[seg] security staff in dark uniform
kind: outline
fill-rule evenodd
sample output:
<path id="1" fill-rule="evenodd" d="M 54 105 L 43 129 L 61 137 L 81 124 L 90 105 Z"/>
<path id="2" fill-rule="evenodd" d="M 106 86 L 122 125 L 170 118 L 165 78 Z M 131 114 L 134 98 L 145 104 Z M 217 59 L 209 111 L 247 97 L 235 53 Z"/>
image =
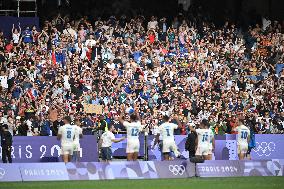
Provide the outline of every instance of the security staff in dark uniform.
<path id="1" fill-rule="evenodd" d="M 194 132 L 190 132 L 188 135 L 185 145 L 185 149 L 189 152 L 189 159 L 193 157 L 195 157 L 196 148 L 196 144 L 197 134 Z"/>
<path id="2" fill-rule="evenodd" d="M 11 153 L 12 141 L 12 136 L 8 129 L 8 125 L 7 124 L 3 124 L 2 126 L 1 139 L 2 155 L 2 159 L 3 163 L 7 163 L 7 158 L 9 163 L 12 163 Z"/>

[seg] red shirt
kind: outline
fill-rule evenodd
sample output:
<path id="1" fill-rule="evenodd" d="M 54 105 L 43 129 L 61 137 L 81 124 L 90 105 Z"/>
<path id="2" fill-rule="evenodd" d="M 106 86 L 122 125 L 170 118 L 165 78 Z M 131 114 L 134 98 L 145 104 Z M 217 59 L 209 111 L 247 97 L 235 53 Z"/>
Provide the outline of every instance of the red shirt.
<path id="1" fill-rule="evenodd" d="M 151 34 L 148 36 L 148 37 L 150 41 L 150 43 L 153 43 L 155 40 L 155 35 Z"/>
<path id="2" fill-rule="evenodd" d="M 13 48 L 13 44 L 8 44 L 6 47 L 6 51 L 8 52 L 12 52 L 11 51 Z"/>

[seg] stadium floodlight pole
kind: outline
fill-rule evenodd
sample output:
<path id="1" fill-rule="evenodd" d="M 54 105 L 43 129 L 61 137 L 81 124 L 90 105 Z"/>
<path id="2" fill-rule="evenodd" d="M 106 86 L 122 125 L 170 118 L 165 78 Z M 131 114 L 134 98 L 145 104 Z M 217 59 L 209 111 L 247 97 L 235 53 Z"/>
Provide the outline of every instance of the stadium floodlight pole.
<path id="1" fill-rule="evenodd" d="M 20 14 L 20 0 L 17 0 L 17 15 L 19 18 Z"/>

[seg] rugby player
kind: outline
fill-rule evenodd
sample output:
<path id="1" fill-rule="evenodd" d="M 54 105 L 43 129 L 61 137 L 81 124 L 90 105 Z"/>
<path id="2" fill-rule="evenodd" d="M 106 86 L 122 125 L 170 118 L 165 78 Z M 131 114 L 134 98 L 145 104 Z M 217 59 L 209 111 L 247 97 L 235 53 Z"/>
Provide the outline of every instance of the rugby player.
<path id="1" fill-rule="evenodd" d="M 189 128 L 192 132 L 196 132 L 197 136 L 197 142 L 196 157 L 201 158 L 206 160 L 210 160 L 209 152 L 210 140 L 210 134 L 209 125 L 208 121 L 204 119 L 205 120 L 202 120 L 200 124 L 198 129 L 193 128 L 190 124 L 189 127 Z"/>
<path id="2" fill-rule="evenodd" d="M 134 112 L 130 114 L 130 122 L 124 120 L 124 118 L 125 110 L 123 106 L 119 119 L 119 120 L 127 130 L 127 147 L 126 151 L 127 155 L 127 160 L 130 161 L 135 161 L 137 160 L 140 147 L 139 134 L 143 129 L 142 125 L 141 124 L 140 117 L 138 111 L 137 112 L 138 109 L 136 107 Z"/>
<path id="3" fill-rule="evenodd" d="M 61 150 L 63 161 L 66 163 L 71 161 L 74 149 L 74 143 L 75 135 L 77 128 L 71 125 L 71 118 L 68 116 L 66 116 L 63 121 L 64 123 L 64 125 L 59 128 L 58 132 L 57 139 L 61 141 Z"/>
<path id="4" fill-rule="evenodd" d="M 156 147 L 155 146 L 159 141 L 160 134 L 162 137 L 162 151 L 164 158 L 166 161 L 170 160 L 170 153 L 172 152 L 174 153 L 176 157 L 180 157 L 180 153 L 175 142 L 174 135 L 174 130 L 178 128 L 181 128 L 182 126 L 181 122 L 179 121 L 177 116 L 174 117 L 174 118 L 178 124 L 179 125 L 172 123 L 169 122 L 170 118 L 168 115 L 164 115 L 163 118 L 163 122 L 165 122 L 161 124 L 159 128 L 159 132 L 156 135 L 155 141 L 153 146 L 152 148 Z"/>
<path id="5" fill-rule="evenodd" d="M 239 119 L 238 120 L 238 125 L 239 125 L 236 129 L 238 134 L 237 135 L 237 145 L 239 160 L 243 160 L 245 157 L 248 151 L 248 146 L 250 139 L 250 132 L 249 128 L 244 125 L 243 120 Z"/>

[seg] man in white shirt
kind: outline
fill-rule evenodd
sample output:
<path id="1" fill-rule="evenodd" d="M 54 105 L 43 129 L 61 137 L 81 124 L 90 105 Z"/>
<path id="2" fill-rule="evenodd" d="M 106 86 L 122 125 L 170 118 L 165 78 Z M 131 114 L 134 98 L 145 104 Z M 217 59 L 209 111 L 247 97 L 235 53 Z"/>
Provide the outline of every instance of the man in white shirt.
<path id="1" fill-rule="evenodd" d="M 85 45 L 86 46 L 91 46 L 92 47 L 96 45 L 96 40 L 95 40 L 93 35 L 91 35 L 90 34 L 89 39 L 86 40 Z"/>
<path id="2" fill-rule="evenodd" d="M 80 145 L 80 140 L 83 136 L 82 129 L 80 126 L 81 124 L 79 120 L 75 120 L 75 124 L 73 126 L 76 128 L 75 133 L 74 144 L 73 159 L 74 159 L 76 163 L 77 162 L 79 161 L 81 148 Z"/>
<path id="3" fill-rule="evenodd" d="M 124 120 L 123 118 L 125 111 L 123 108 L 119 120 L 126 128 L 127 132 L 127 147 L 126 151 L 127 155 L 127 160 L 130 161 L 135 161 L 137 160 L 140 147 L 139 134 L 142 130 L 143 129 L 141 124 L 140 119 L 139 113 L 135 111 L 136 112 L 131 113 L 130 118 L 130 122 Z"/>
<path id="4" fill-rule="evenodd" d="M 113 133 L 112 134 L 114 127 L 110 125 L 108 125 L 108 131 L 104 132 L 101 136 L 100 141 L 101 150 L 102 160 L 106 162 L 110 161 L 112 158 L 112 151 L 111 147 L 113 142 L 116 143 L 123 141 L 125 138 L 126 137 L 119 138 L 121 139 L 116 139 Z"/>
<path id="5" fill-rule="evenodd" d="M 177 146 L 175 142 L 174 135 L 174 130 L 182 127 L 182 125 L 178 119 L 178 117 L 174 117 L 175 121 L 176 120 L 178 124 L 179 125 L 172 123 L 169 122 L 170 117 L 168 115 L 164 115 L 163 118 L 164 123 L 160 125 L 159 130 L 159 134 L 156 135 L 156 139 L 154 145 L 154 146 L 158 143 L 159 137 L 159 135 L 161 135 L 163 139 L 162 150 L 164 157 L 164 158 L 166 161 L 170 160 L 170 152 L 174 152 L 175 156 L 178 157 L 180 156 L 180 152 L 178 150 Z"/>
<path id="6" fill-rule="evenodd" d="M 158 23 L 155 17 L 153 15 L 151 18 L 151 22 L 150 20 L 147 25 L 148 30 L 152 29 L 156 29 L 156 28 L 158 25 Z"/>
<path id="7" fill-rule="evenodd" d="M 239 126 L 236 129 L 238 134 L 237 137 L 237 145 L 239 160 L 243 160 L 244 159 L 246 155 L 248 150 L 248 146 L 250 138 L 250 129 L 244 125 L 242 120 L 239 119 L 238 122 L 239 122 Z"/>
<path id="8" fill-rule="evenodd" d="M 200 124 L 198 129 L 193 128 L 192 126 L 189 126 L 189 128 L 192 132 L 196 132 L 197 136 L 197 142 L 196 157 L 198 157 L 202 158 L 206 160 L 208 160 L 210 159 L 208 153 L 209 155 L 210 138 L 210 134 L 209 125 L 208 121 L 204 119 L 205 120 L 202 120 Z"/>
<path id="9" fill-rule="evenodd" d="M 75 127 L 70 124 L 71 122 L 71 118 L 68 116 L 66 116 L 63 121 L 65 125 L 59 128 L 58 132 L 57 139 L 61 141 L 61 148 L 63 160 L 66 163 L 70 162 L 73 154 L 74 148 L 74 142 L 76 130 L 76 127 Z"/>
<path id="10" fill-rule="evenodd" d="M 70 23 L 67 23 L 66 25 L 66 29 L 63 30 L 63 34 L 68 36 L 72 36 L 71 37 L 76 39 L 77 37 L 76 31 L 71 27 Z"/>

